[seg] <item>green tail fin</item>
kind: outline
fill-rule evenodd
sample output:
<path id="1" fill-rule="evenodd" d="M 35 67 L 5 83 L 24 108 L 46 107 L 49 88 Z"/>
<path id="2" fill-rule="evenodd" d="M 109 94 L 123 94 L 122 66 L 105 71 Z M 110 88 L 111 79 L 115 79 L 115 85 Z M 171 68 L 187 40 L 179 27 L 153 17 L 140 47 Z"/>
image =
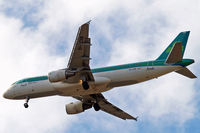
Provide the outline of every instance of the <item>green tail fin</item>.
<path id="1" fill-rule="evenodd" d="M 173 47 L 175 43 L 181 42 L 182 44 L 182 57 L 183 57 L 185 49 L 189 35 L 190 31 L 187 31 L 179 33 L 177 37 L 175 38 L 165 50 L 156 60 L 166 60 Z"/>

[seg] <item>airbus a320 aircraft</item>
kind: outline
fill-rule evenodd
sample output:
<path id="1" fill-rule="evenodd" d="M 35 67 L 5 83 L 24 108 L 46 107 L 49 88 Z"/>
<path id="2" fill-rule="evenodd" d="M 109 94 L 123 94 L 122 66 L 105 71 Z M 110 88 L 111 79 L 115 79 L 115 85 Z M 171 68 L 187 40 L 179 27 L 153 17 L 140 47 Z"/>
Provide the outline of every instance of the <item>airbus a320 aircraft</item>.
<path id="1" fill-rule="evenodd" d="M 190 32 L 188 31 L 179 33 L 179 34 L 164 51 L 156 60 L 136 63 L 126 64 L 121 65 L 98 68 L 94 69 L 90 69 L 90 53 L 91 41 L 89 37 L 89 22 L 80 26 L 76 38 L 67 67 L 63 69 L 61 69 L 48 73 L 48 76 L 43 76 L 27 78 L 18 81 L 12 84 L 10 88 L 3 94 L 3 97 L 9 99 L 25 99 L 24 107 L 28 109 L 28 103 L 31 98 L 35 98 L 49 96 L 57 95 L 64 96 L 71 96 L 79 101 L 65 105 L 67 114 L 75 114 L 83 112 L 88 109 L 93 107 L 95 111 L 101 110 L 108 113 L 125 120 L 128 119 L 132 119 L 137 121 L 137 117 L 134 117 L 115 106 L 109 102 L 105 98 L 101 93 L 109 90 L 115 87 L 130 85 L 142 82 L 153 79 L 171 72 L 175 72 L 183 75 L 190 78 L 196 78 L 196 76 L 188 69 L 185 67 L 195 62 L 193 59 L 183 59 L 183 57 L 188 38 Z"/>

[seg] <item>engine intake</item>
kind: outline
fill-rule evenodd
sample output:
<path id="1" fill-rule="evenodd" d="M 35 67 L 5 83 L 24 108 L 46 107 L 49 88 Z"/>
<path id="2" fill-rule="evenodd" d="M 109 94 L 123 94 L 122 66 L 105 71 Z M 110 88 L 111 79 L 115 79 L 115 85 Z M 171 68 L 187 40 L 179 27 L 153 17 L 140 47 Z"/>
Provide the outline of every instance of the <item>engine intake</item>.
<path id="1" fill-rule="evenodd" d="M 50 82 L 57 82 L 65 80 L 69 78 L 70 77 L 74 76 L 75 74 L 75 73 L 67 71 L 68 70 L 62 69 L 61 70 L 53 71 L 49 73 L 48 74 L 48 78 Z"/>
<path id="2" fill-rule="evenodd" d="M 92 105 L 83 103 L 84 102 L 77 101 L 77 102 L 66 104 L 66 106 L 65 106 L 67 114 L 77 114 L 83 112 L 88 109 L 92 107 Z"/>

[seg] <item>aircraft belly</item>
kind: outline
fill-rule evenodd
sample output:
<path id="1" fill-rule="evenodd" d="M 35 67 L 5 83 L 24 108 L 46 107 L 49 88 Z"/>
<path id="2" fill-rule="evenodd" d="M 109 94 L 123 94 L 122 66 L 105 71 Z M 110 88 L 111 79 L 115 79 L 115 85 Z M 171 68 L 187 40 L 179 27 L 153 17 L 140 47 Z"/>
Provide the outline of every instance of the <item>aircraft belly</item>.
<path id="1" fill-rule="evenodd" d="M 18 99 L 22 99 L 26 97 L 27 96 L 34 98 L 38 97 L 54 95 L 59 94 L 57 95 L 71 96 L 84 95 L 100 93 L 109 90 L 114 87 L 129 85 L 134 84 L 148 80 L 158 77 L 173 71 L 181 68 L 181 66 L 150 66 L 146 67 L 141 67 L 125 69 L 112 71 L 97 73 L 94 74 L 95 82 L 89 82 L 90 89 L 86 90 L 82 89 L 82 82 L 75 83 L 71 83 L 61 82 L 51 83 L 47 80 L 36 82 L 31 82 L 24 84 L 18 85 L 18 91 L 15 92 L 15 98 Z"/>
<path id="2" fill-rule="evenodd" d="M 96 82 L 90 81 L 92 82 L 88 82 L 90 87 L 88 90 L 84 90 L 82 86 L 82 82 L 81 81 L 78 83 L 70 83 L 62 82 L 52 83 L 55 89 L 61 93 L 58 95 L 69 96 L 75 96 L 84 95 L 95 94 L 100 93 L 106 91 L 110 89 L 108 86 L 108 84 L 112 81 L 108 78 L 102 77 L 94 77 L 95 81 Z"/>
<path id="3" fill-rule="evenodd" d="M 181 68 L 181 66 L 157 66 L 153 67 L 149 69 L 147 67 L 147 77 L 145 78 L 149 79 L 156 78 L 163 75 L 171 72 Z"/>
<path id="4" fill-rule="evenodd" d="M 95 76 L 100 76 L 109 77 L 107 78 L 111 79 L 111 83 L 110 83 L 109 87 L 116 87 L 121 86 L 134 84 L 149 80 L 155 78 L 156 78 L 163 75 L 173 71 L 181 68 L 181 66 L 147 66 L 145 67 L 138 67 L 125 69 L 119 70 L 117 70 L 105 72 L 95 74 Z"/>

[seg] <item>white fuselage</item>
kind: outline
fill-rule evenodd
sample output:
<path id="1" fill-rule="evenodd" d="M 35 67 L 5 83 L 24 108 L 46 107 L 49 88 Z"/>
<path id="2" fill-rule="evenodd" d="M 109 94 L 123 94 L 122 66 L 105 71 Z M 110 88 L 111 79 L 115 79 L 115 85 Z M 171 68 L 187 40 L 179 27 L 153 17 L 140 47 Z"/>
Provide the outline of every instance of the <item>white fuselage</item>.
<path id="1" fill-rule="evenodd" d="M 7 91 L 4 95 L 4 97 L 6 97 L 10 99 L 25 99 L 28 95 L 28 97 L 33 98 L 48 96 L 57 95 L 67 96 L 71 96 L 86 95 L 99 93 L 104 92 L 113 88 L 116 87 L 134 84 L 149 80 L 163 75 L 173 71 L 181 69 L 182 67 L 178 65 L 165 65 L 161 66 L 151 66 L 135 67 L 124 69 L 106 71 L 93 73 L 95 80 L 94 82 L 89 82 L 90 89 L 86 90 L 82 89 L 82 85 L 81 81 L 78 83 L 67 83 L 62 81 L 62 82 L 51 83 L 48 79 L 44 80 L 28 82 L 25 82 L 17 84 L 12 85 Z"/>

